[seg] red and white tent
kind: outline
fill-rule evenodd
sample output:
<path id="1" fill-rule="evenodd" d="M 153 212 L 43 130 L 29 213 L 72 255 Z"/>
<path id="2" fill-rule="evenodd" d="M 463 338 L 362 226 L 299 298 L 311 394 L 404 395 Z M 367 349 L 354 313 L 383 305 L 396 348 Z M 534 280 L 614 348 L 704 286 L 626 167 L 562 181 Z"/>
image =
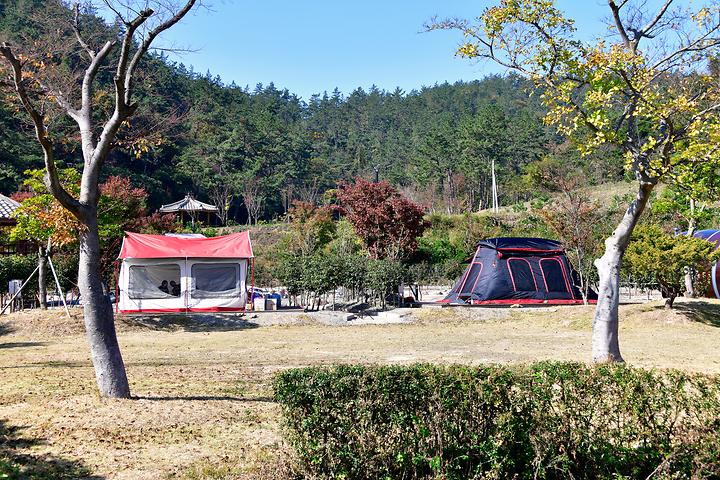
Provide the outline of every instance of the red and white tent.
<path id="1" fill-rule="evenodd" d="M 247 281 L 248 273 L 252 271 L 253 253 L 248 231 L 229 235 L 211 238 L 184 236 L 150 235 L 126 232 L 119 257 L 122 261 L 118 281 L 118 307 L 120 312 L 129 313 L 203 312 L 240 311 L 245 309 L 248 288 Z"/>

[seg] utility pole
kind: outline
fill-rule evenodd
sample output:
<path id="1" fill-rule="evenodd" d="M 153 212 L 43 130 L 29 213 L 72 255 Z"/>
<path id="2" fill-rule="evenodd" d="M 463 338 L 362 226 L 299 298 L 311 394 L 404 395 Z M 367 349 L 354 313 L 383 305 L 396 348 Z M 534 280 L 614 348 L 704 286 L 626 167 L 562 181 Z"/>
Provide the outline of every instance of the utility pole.
<path id="1" fill-rule="evenodd" d="M 495 162 L 493 158 L 491 161 L 492 189 L 493 204 L 492 209 L 494 213 L 500 212 L 499 211 L 498 191 L 495 171 Z"/>

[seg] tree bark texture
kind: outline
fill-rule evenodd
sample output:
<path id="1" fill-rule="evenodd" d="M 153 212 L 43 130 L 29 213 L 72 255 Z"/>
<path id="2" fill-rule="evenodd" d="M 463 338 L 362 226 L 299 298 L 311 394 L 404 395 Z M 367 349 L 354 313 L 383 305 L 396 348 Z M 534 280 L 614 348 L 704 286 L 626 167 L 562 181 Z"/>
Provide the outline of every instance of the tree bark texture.
<path id="1" fill-rule="evenodd" d="M 128 381 L 116 334 L 112 306 L 108 298 L 103 292 L 101 275 L 99 270 L 100 258 L 99 238 L 96 220 L 80 235 L 80 247 L 78 284 L 84 308 L 84 319 L 86 331 L 86 337 L 89 345 L 97 383 L 101 396 L 116 398 L 130 398 L 130 391 Z"/>
<path id="2" fill-rule="evenodd" d="M 674 301 L 676 297 L 673 293 L 672 295 L 668 296 L 665 301 L 664 306 L 665 309 L 672 309 L 673 307 Z"/>
<path id="3" fill-rule="evenodd" d="M 647 182 L 640 182 L 636 198 L 627 209 L 622 219 L 610 237 L 605 240 L 605 252 L 595 263 L 599 276 L 599 283 L 598 300 L 592 326 L 592 358 L 595 363 L 623 362 L 619 346 L 618 334 L 619 320 L 618 316 L 620 285 L 620 272 L 622 260 L 633 230 L 646 206 L 655 183 Z"/>

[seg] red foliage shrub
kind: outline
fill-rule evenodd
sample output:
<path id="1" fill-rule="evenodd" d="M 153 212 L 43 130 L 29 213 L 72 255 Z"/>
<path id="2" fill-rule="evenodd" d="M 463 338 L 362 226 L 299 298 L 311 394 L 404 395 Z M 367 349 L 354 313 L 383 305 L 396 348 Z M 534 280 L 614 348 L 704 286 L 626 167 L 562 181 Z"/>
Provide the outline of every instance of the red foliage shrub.
<path id="1" fill-rule="evenodd" d="M 25 200 L 34 196 L 35 195 L 33 192 L 29 191 L 17 191 L 10 196 L 11 199 L 17 201 L 15 202 L 21 203 Z"/>
<path id="2" fill-rule="evenodd" d="M 372 183 L 362 179 L 356 179 L 355 184 L 340 183 L 337 193 L 338 209 L 351 223 L 373 258 L 387 258 L 396 259 L 405 257 L 413 253 L 417 247 L 417 238 L 421 236 L 427 226 L 427 222 L 423 219 L 424 211 L 423 207 L 402 196 L 394 187 L 387 182 Z"/>
<path id="3" fill-rule="evenodd" d="M 148 234 L 161 234 L 175 232 L 178 230 L 178 225 L 175 214 L 162 214 L 156 211 L 155 213 L 131 220 L 127 225 L 127 229 L 134 232 Z"/>

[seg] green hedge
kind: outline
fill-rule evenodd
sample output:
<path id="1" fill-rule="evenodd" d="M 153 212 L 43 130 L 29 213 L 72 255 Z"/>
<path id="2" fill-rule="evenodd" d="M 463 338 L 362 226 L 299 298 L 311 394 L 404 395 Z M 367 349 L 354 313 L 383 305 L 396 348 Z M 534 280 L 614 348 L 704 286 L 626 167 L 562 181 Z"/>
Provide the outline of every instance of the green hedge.
<path id="1" fill-rule="evenodd" d="M 486 366 L 479 367 L 418 365 L 408 366 L 344 366 L 287 370 L 277 376 L 274 383 L 275 397 L 282 406 L 288 439 L 298 453 L 301 471 L 310 478 L 365 479 L 369 478 L 516 479 L 681 478 L 720 478 L 720 380 L 716 377 L 673 371 L 649 371 L 622 366 L 589 366 L 572 363 L 539 363 L 524 367 Z"/>

